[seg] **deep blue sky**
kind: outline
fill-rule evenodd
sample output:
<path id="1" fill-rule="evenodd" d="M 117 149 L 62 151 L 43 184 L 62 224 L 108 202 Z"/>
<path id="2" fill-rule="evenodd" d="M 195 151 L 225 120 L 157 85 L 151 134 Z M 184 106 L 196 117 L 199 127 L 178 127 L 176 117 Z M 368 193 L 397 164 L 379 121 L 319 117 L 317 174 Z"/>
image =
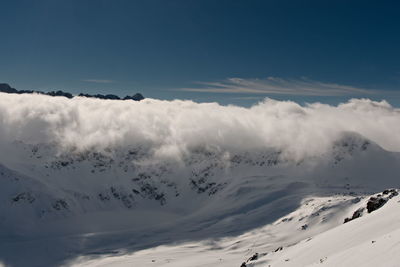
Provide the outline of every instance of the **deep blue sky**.
<path id="1" fill-rule="evenodd" d="M 148 97 L 167 99 L 175 98 L 245 104 L 267 97 L 300 101 L 319 101 L 334 103 L 353 96 L 377 99 L 386 98 L 393 104 L 400 105 L 400 96 L 397 92 L 400 87 L 400 5 L 393 1 L 336 1 L 318 0 L 314 1 L 200 0 L 158 0 L 129 1 L 115 0 L 35 0 L 1 0 L 0 5 L 0 82 L 6 82 L 18 89 L 64 90 L 72 92 L 128 94 L 139 91 Z M 244 81 L 259 81 L 263 84 L 268 77 L 279 78 L 278 87 L 294 87 L 305 80 L 301 88 L 309 83 L 317 87 L 319 83 L 360 88 L 360 92 L 333 93 L 328 96 L 324 93 L 303 94 L 302 89 L 295 93 L 263 92 L 235 91 L 221 92 L 212 89 L 200 92 L 199 88 L 214 88 L 214 83 L 231 84 L 225 79 L 240 78 Z"/>

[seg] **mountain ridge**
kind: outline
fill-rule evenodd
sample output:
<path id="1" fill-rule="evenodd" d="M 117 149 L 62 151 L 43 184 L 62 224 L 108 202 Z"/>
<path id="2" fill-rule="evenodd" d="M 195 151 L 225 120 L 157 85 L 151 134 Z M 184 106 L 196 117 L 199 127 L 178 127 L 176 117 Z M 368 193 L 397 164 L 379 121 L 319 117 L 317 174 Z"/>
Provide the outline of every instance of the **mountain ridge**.
<path id="1" fill-rule="evenodd" d="M 0 83 L 0 92 L 4 93 L 17 94 L 39 94 L 51 96 L 60 96 L 65 97 L 69 99 L 79 96 L 80 97 L 84 97 L 101 99 L 110 100 L 129 100 L 140 101 L 144 99 L 143 95 L 141 93 L 137 93 L 131 96 L 128 95 L 122 98 L 116 95 L 110 94 L 102 95 L 104 94 L 93 94 L 95 95 L 80 93 L 81 94 L 75 96 L 68 92 L 61 91 L 61 90 L 46 92 L 35 90 L 18 90 L 14 88 L 12 88 L 9 84 L 5 83 Z"/>

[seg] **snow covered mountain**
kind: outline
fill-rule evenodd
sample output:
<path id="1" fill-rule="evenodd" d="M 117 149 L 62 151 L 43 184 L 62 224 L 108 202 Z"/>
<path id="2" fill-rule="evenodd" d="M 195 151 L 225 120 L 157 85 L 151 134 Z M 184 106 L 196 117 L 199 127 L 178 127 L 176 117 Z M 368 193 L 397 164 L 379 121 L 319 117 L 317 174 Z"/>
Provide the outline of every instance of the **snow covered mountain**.
<path id="1" fill-rule="evenodd" d="M 369 194 L 396 186 L 399 167 L 399 154 L 386 151 L 370 141 L 356 134 L 347 133 L 333 144 L 330 152 L 320 157 L 310 157 L 299 162 L 281 159 L 279 151 L 263 151 L 230 155 L 208 149 L 193 151 L 180 162 L 153 162 L 148 164 L 136 163 L 134 159 L 146 157 L 147 152 L 139 148 L 130 148 L 101 154 L 88 152 L 55 155 L 51 145 L 30 145 L 19 142 L 13 144 L 13 157 L 3 157 L 1 168 L 1 230 L 3 240 L 13 240 L 14 245 L 49 236 L 49 244 L 55 242 L 58 248 L 48 248 L 57 258 L 53 259 L 34 249 L 29 258 L 20 258 L 20 254 L 8 251 L 9 241 L 2 242 L 3 258 L 14 254 L 11 264 L 25 266 L 27 259 L 41 265 L 61 264 L 56 261 L 69 259 L 69 255 L 122 253 L 177 242 L 216 240 L 251 235 L 257 245 L 252 251 L 270 251 L 275 245 L 286 246 L 313 236 L 343 223 L 344 216 L 350 216 L 356 202 Z M 181 266 L 198 266 L 194 262 L 202 262 L 197 256 Z M 239 263 L 249 253 L 242 251 L 234 260 Z M 269 241 L 256 241 L 263 232 Z M 224 249 L 220 250 L 219 258 L 224 258 Z M 253 234 L 254 228 L 262 233 Z M 137 266 L 146 266 L 144 262 Z M 45 249 L 39 245 L 38 250 Z"/>
<path id="2" fill-rule="evenodd" d="M 398 214 L 398 197 L 392 191 L 383 193 L 387 188 L 399 188 L 400 153 L 390 151 L 382 146 L 397 146 L 397 137 L 390 139 L 368 138 L 363 135 L 376 136 L 376 130 L 355 131 L 354 126 L 342 129 L 323 140 L 318 139 L 319 132 L 306 140 L 303 131 L 312 131 L 319 119 L 312 115 L 312 110 L 284 103 L 283 108 L 274 102 L 256 107 L 256 114 L 245 118 L 257 118 L 256 122 L 280 119 L 260 132 L 248 132 L 240 123 L 253 127 L 249 121 L 239 120 L 236 126 L 229 122 L 238 114 L 235 107 L 217 108 L 219 112 L 205 114 L 199 111 L 190 114 L 199 118 L 206 115 L 207 125 L 192 132 L 192 118 L 175 128 L 164 123 L 158 109 L 143 111 L 155 105 L 166 105 L 172 125 L 178 120 L 183 120 L 187 114 L 176 112 L 171 105 L 147 100 L 131 104 L 79 98 L 71 100 L 39 96 L 41 105 L 20 110 L 14 108 L 28 105 L 23 100 L 28 96 L 16 96 L 19 105 L 10 105 L 0 100 L 0 149 L 0 261 L 9 266 L 273 266 L 306 266 L 314 264 L 331 264 L 328 266 L 353 266 L 358 264 L 357 248 L 364 248 L 372 254 L 374 249 L 366 245 L 372 237 L 381 251 L 390 245 L 393 251 L 400 251 L 393 239 L 382 242 L 389 235 L 397 236 L 398 221 L 389 213 Z M 103 121 L 86 119 L 81 113 L 73 113 L 92 105 L 95 111 L 85 111 L 86 116 L 97 116 L 98 105 L 112 109 L 133 109 L 153 123 L 139 124 L 124 117 L 123 124 L 111 116 L 103 115 Z M 290 123 L 298 124 L 300 119 L 311 128 L 293 129 L 298 135 L 285 136 L 282 119 L 292 116 L 297 118 Z M 382 120 L 397 118 L 398 111 L 383 104 L 371 103 L 373 109 L 383 110 Z M 343 109 L 351 109 L 350 116 L 360 116 L 367 122 L 365 102 L 355 106 L 351 103 Z M 377 201 L 385 206 L 369 214 L 367 206 L 371 195 L 382 192 Z M 192 103 L 179 103 L 179 111 L 206 108 Z M 230 117 L 224 125 L 218 125 L 218 119 L 212 116 Z M 355 256 L 347 261 L 343 258 L 349 250 Z M 218 136 L 202 139 L 210 130 Z M 263 134 L 275 142 L 262 143 Z M 384 227 L 389 230 L 371 231 L 373 227 Z M 258 117 L 261 109 L 265 111 L 264 117 Z M 236 140 L 238 144 L 227 142 L 228 139 Z M 208 131 L 199 135 L 204 127 Z"/>

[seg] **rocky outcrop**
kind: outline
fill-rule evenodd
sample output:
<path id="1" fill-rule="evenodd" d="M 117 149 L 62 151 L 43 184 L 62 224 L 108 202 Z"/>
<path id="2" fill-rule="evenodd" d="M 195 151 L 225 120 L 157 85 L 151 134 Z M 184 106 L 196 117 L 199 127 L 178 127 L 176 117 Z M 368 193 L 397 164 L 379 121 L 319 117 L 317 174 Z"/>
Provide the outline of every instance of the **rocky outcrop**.
<path id="1" fill-rule="evenodd" d="M 357 218 L 361 217 L 365 209 L 364 207 L 358 209 L 353 213 L 352 217 L 348 218 L 346 218 L 344 219 L 344 223 L 346 223 Z"/>
<path id="2" fill-rule="evenodd" d="M 398 191 L 395 189 L 387 189 L 380 193 L 375 196 L 370 197 L 367 202 L 365 207 L 361 207 L 354 212 L 352 216 L 352 217 L 344 219 L 344 223 L 346 223 L 355 219 L 362 217 L 365 210 L 369 213 L 370 213 L 380 208 L 386 204 L 393 197 L 398 195 Z"/>

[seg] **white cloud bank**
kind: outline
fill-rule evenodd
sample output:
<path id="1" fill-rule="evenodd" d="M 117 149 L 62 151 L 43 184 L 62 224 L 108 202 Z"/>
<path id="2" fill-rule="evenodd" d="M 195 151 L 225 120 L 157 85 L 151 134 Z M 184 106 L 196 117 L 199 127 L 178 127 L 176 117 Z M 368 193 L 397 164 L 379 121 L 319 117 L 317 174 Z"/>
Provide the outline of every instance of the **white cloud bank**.
<path id="1" fill-rule="evenodd" d="M 262 102 L 249 108 L 233 106 L 222 106 L 216 103 L 201 104 L 190 101 L 164 101 L 149 99 L 142 101 L 116 101 L 82 98 L 78 97 L 70 99 L 40 95 L 17 95 L 0 93 L 0 142 L 7 143 L 17 140 L 33 143 L 54 141 L 63 148 L 72 146 L 82 149 L 95 147 L 99 149 L 116 146 L 134 145 L 149 146 L 160 154 L 175 154 L 192 147 L 207 145 L 229 151 L 234 150 L 248 150 L 271 147 L 280 149 L 296 158 L 323 152 L 345 131 L 354 131 L 368 138 L 389 150 L 400 151 L 400 110 L 393 107 L 384 101 L 376 102 L 366 99 L 354 99 L 346 103 L 334 106 L 317 103 L 301 106 L 293 102 L 285 102 L 266 99 Z"/>
<path id="2" fill-rule="evenodd" d="M 284 79 L 276 77 L 269 77 L 265 79 L 253 79 L 233 78 L 229 78 L 223 81 L 217 82 L 198 82 L 199 86 L 190 88 L 181 88 L 182 91 L 216 93 L 265 94 L 290 95 L 321 96 L 361 95 L 369 95 L 375 93 L 375 91 L 346 85 L 342 85 L 334 83 L 327 83 L 311 80 L 306 78 L 298 79 Z"/>

